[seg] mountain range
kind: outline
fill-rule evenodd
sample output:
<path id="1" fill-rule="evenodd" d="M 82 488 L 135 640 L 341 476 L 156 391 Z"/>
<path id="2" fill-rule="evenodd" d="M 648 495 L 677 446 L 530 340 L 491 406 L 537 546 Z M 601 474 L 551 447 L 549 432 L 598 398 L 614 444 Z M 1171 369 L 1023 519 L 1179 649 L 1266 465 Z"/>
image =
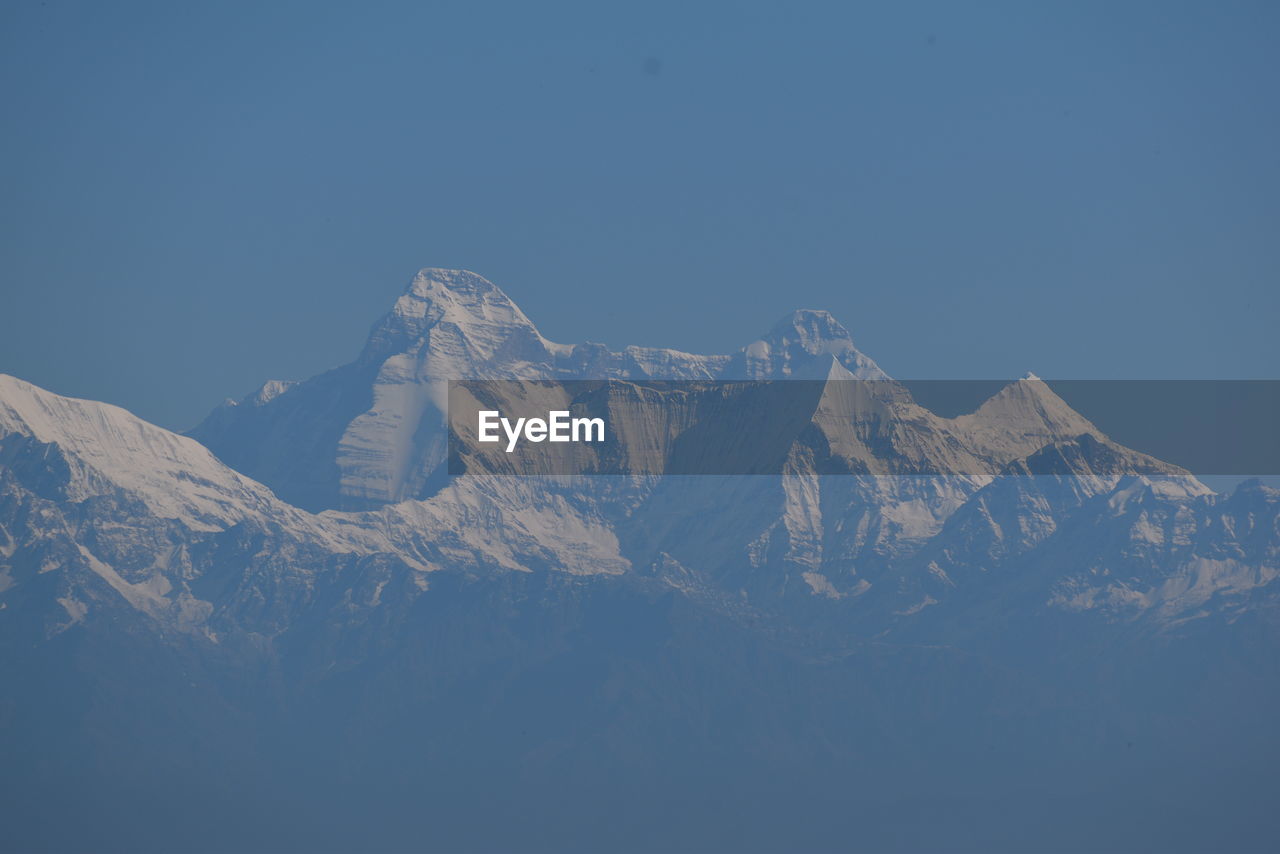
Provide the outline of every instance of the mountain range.
<path id="1" fill-rule="evenodd" d="M 1186 471 L 1116 444 L 1032 374 L 1011 383 L 968 415 L 936 416 L 855 347 L 850 333 L 825 311 L 797 311 L 733 354 L 549 342 L 500 288 L 469 271 L 422 269 L 351 363 L 304 381 L 270 381 L 245 399 L 223 403 L 187 435 L 174 434 L 108 404 L 66 398 L 0 375 L 0 801 L 17 850 L 813 850 L 1247 849 L 1273 827 L 1280 590 L 1280 492 L 1250 481 L 1221 496 Z M 822 440 L 792 449 L 783 475 L 454 477 L 447 473 L 450 380 L 808 381 L 820 389 L 811 409 L 793 413 Z M 875 382 L 874 399 L 851 400 L 852 381 Z M 826 477 L 833 458 L 851 473 Z"/>

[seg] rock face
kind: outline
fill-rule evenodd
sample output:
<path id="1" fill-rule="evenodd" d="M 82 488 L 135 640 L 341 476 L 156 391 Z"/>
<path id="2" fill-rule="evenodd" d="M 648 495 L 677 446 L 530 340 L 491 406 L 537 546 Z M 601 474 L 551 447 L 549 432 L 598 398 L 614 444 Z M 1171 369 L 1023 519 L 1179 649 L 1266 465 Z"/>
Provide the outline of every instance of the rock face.
<path id="1" fill-rule="evenodd" d="M 835 848 L 853 832 L 870 848 L 944 847 L 976 825 L 975 848 L 1087 846 L 1090 837 L 1037 838 L 1039 824 L 1007 817 L 1060 795 L 1118 834 L 1171 850 L 1215 838 L 1192 820 L 1151 831 L 1158 804 L 1205 796 L 1240 829 L 1268 820 L 1254 771 L 1280 758 L 1269 711 L 1280 697 L 1276 658 L 1280 555 L 1280 493 L 1255 483 L 1217 496 L 1184 471 L 1116 445 L 1031 375 L 1010 385 L 970 414 L 944 419 L 923 408 L 854 346 L 848 332 L 825 312 L 800 311 L 733 355 L 549 343 L 499 288 L 471 272 L 421 271 L 353 363 L 301 383 L 272 382 L 241 402 L 222 406 L 185 438 L 105 404 L 68 399 L 0 375 L 0 790 L 18 848 L 102 848 L 54 816 L 66 809 L 117 828 L 119 848 L 171 850 L 183 824 L 117 822 L 141 798 L 158 814 L 248 816 L 189 849 L 535 848 L 524 828 L 539 822 L 550 848 Z M 782 475 L 733 477 L 444 477 L 444 385 L 451 379 L 610 379 L 799 379 L 815 383 L 806 442 Z M 920 796 L 938 805 L 931 829 L 904 831 L 892 806 Z M 428 845 L 409 819 L 425 809 L 435 831 Z M 1197 787 L 1226 767 L 1237 769 L 1218 793 Z M 756 798 L 772 806 L 748 816 L 725 805 Z M 334 816 L 346 810 L 363 830 L 346 837 Z M 809 814 L 803 835 L 778 815 Z M 1212 750 L 1187 732 L 1217 731 Z M 853 475 L 818 475 L 836 462 Z"/>

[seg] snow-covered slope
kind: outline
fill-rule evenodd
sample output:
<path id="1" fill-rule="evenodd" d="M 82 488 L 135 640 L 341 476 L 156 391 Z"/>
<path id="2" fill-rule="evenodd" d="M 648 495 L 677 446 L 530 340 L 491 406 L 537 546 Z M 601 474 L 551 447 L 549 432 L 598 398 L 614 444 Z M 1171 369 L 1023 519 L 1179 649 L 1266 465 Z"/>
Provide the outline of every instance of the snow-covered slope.
<path id="1" fill-rule="evenodd" d="M 825 311 L 800 310 L 779 322 L 768 334 L 731 355 L 701 356 L 669 350 L 629 347 L 618 353 L 598 344 L 562 345 L 547 340 L 509 297 L 491 282 L 470 272 L 429 268 L 420 271 L 389 313 L 375 326 L 360 357 L 353 363 L 299 384 L 272 381 L 240 403 L 221 406 L 191 433 L 234 467 L 268 484 L 287 500 L 309 509 L 374 507 L 431 494 L 440 485 L 446 438 L 444 418 L 447 381 L 469 379 L 789 379 L 829 383 L 829 388 L 812 415 L 845 467 L 865 472 L 990 473 L 1056 439 L 1097 431 L 1033 376 L 1010 385 L 971 415 L 945 420 L 914 404 L 909 394 L 855 347 L 850 333 Z M 877 419 L 890 433 L 847 428 L 850 419 L 867 426 Z"/>
<path id="2" fill-rule="evenodd" d="M 684 583 L 786 612 L 787 602 L 819 600 L 868 613 L 866 627 L 886 626 L 983 589 L 998 572 L 1045 550 L 1076 547 L 1060 534 L 1135 473 L 1158 479 L 1162 500 L 1209 509 L 1219 499 L 1181 470 L 1115 445 L 1032 375 L 1009 385 L 972 413 L 945 419 L 925 409 L 854 347 L 849 333 L 825 312 L 799 311 L 733 356 L 704 356 L 634 347 L 617 354 L 597 345 L 566 346 L 547 341 L 502 290 L 471 272 L 424 269 L 373 332 L 356 362 L 303 383 L 272 382 L 240 403 L 221 407 L 194 434 L 215 450 L 148 424 L 115 407 L 56 396 L 14 378 L 0 377 L 0 457 L 16 507 L 41 507 L 98 577 L 112 571 L 166 597 L 237 624 L 250 618 L 241 610 L 264 597 L 295 604 L 270 611 L 273 624 L 286 625 L 328 583 L 352 596 L 358 577 L 324 580 L 336 560 L 398 566 L 409 591 L 422 591 L 435 570 L 482 575 L 544 571 L 577 576 L 640 576 L 678 564 Z M 766 477 L 600 477 L 450 478 L 443 476 L 445 385 L 452 378 L 787 379 L 809 382 L 779 415 L 786 474 Z M 654 422 L 627 383 L 601 390 L 613 422 L 631 426 L 612 453 L 658 462 L 644 471 L 659 471 L 686 431 L 705 428 L 709 402 L 681 391 Z M 207 540 L 260 530 L 267 540 L 245 545 L 231 598 L 218 602 L 194 592 L 212 566 L 193 557 Z M 1081 585 L 1062 567 L 1044 581 L 1045 599 L 1064 609 L 1114 608 L 1117 592 L 1062 594 Z M 41 527 L 18 514 L 5 523 L 6 557 L 31 569 Z M 1231 579 L 1250 572 L 1264 586 L 1272 578 L 1273 544 L 1255 537 L 1232 558 Z M 731 452 L 737 439 L 732 422 L 700 437 L 702 453 Z M 1173 602 L 1192 602 L 1165 593 L 1159 618 L 1178 619 Z M 266 474 L 284 497 L 227 464 Z M 283 562 L 293 567 L 279 576 L 249 568 Z M 156 531 L 144 547 L 130 531 Z M 335 503 L 365 509 L 312 512 Z M 11 588 L 23 572 L 9 570 Z"/>
<path id="3" fill-rule="evenodd" d="M 405 608 L 429 585 L 428 574 L 438 570 L 478 574 L 539 570 L 578 575 L 622 573 L 629 567 L 610 528 L 567 497 L 528 487 L 494 491 L 478 480 L 451 485 L 426 502 L 412 501 L 370 512 L 313 514 L 278 499 L 268 488 L 228 468 L 200 443 L 150 424 L 116 406 L 55 395 L 13 377 L 0 378 L 0 621 L 23 614 L 52 638 L 89 615 L 146 620 L 149 627 L 214 639 L 245 632 L 269 636 L 288 629 L 329 596 L 350 601 L 347 617 L 387 607 Z M 394 602 L 378 592 L 391 582 L 399 591 Z"/>
<path id="4" fill-rule="evenodd" d="M 235 790 L 259 772 L 273 815 L 278 791 L 385 795 L 403 790 L 410 818 L 460 779 L 475 787 L 461 838 L 473 841 L 474 815 L 489 816 L 494 779 L 510 780 L 512 803 L 543 787 L 579 821 L 584 808 L 542 780 L 605 779 L 646 766 L 658 750 L 687 770 L 756 750 L 800 767 L 798 797 L 809 807 L 814 770 L 838 755 L 834 781 L 862 772 L 868 793 L 898 773 L 911 793 L 939 767 L 949 772 L 940 803 L 1006 753 L 1084 770 L 1065 789 L 1095 786 L 1098 764 L 1165 734 L 1137 763 L 1157 768 L 1192 728 L 1231 734 L 1271 767 L 1280 598 L 1280 493 L 1252 483 L 1219 497 L 1179 468 L 1116 445 L 1033 376 L 1011 384 L 971 413 L 947 419 L 925 409 L 854 347 L 848 333 L 825 312 L 797 312 L 733 355 L 550 343 L 499 289 L 472 273 L 424 269 L 352 363 L 305 382 L 275 382 L 214 412 L 188 439 L 151 425 L 114 406 L 62 397 L 0 375 L 0 765 L 8 804 L 43 773 L 59 816 L 69 777 L 94 779 L 88 802 L 133 773 L 175 789 L 182 816 L 198 799 L 171 783 L 175 771 L 200 778 L 223 757 Z M 784 379 L 801 390 L 756 425 L 778 434 L 782 475 L 445 477 L 440 471 L 444 382 L 461 378 Z M 701 451 L 734 451 L 738 424 L 714 424 L 714 399 L 643 409 L 634 382 L 600 384 L 601 404 L 631 429 L 613 453 L 663 461 L 687 431 L 703 429 Z M 209 826 L 226 823 L 220 790 Z M 151 800 L 125 794 L 122 815 Z"/>
<path id="5" fill-rule="evenodd" d="M 220 406 L 192 434 L 230 464 L 268 484 L 283 497 L 310 509 L 371 507 L 430 494 L 433 474 L 444 458 L 443 416 L 447 381 L 466 379 L 760 379 L 820 376 L 834 358 L 859 379 L 884 379 L 878 367 L 855 348 L 847 331 L 825 312 L 800 311 L 779 323 L 768 335 L 733 355 L 696 355 L 667 349 L 628 347 L 617 353 L 599 344 L 562 345 L 546 339 L 507 295 L 486 279 L 467 271 L 427 268 L 420 271 L 388 315 L 376 324 L 359 358 L 350 365 L 288 387 L 274 382 L 237 404 Z"/>
<path id="6" fill-rule="evenodd" d="M 140 499 L 156 517 L 176 519 L 194 529 L 215 531 L 248 519 L 284 512 L 290 508 L 275 500 L 270 490 L 223 465 L 201 443 L 152 425 L 115 406 L 54 395 L 16 378 L 0 374 L 0 437 L 28 437 L 36 442 L 58 447 L 71 466 L 65 492 L 68 501 L 81 501 L 120 487 Z"/>
<path id="7" fill-rule="evenodd" d="M 1130 473 L 1158 475 L 1186 484 L 1189 501 L 1207 491 L 1181 470 L 1116 446 L 1033 374 L 1011 383 L 969 414 L 944 419 L 921 406 L 855 347 L 849 332 L 825 311 L 797 311 L 734 355 L 708 356 L 632 347 L 617 353 L 597 344 L 563 345 L 548 341 L 500 288 L 471 272 L 428 268 L 419 273 L 388 315 L 375 326 L 359 360 L 298 384 L 271 384 L 238 405 L 221 408 L 193 433 L 219 454 L 309 507 L 371 508 L 369 515 L 324 514 L 336 524 L 383 536 L 379 544 L 420 565 L 517 567 L 513 543 L 524 542 L 527 560 L 580 572 L 644 568 L 670 560 L 749 596 L 875 601 L 888 588 L 913 589 L 911 560 L 934 568 L 931 578 L 980 578 L 989 566 L 1033 549 L 1083 506 Z M 757 427 L 767 430 L 773 416 L 790 446 L 784 477 L 625 479 L 461 479 L 451 483 L 443 474 L 445 385 L 451 379 L 611 379 L 782 379 L 808 382 L 781 413 L 760 412 Z M 739 434 L 708 432 L 697 394 L 675 393 L 656 417 L 623 384 L 601 399 L 623 440 L 609 452 L 641 471 L 660 471 L 694 431 L 703 461 L 734 452 Z M 329 472 L 329 486 L 316 490 L 315 472 Z M 1057 477 L 1056 487 L 1031 474 Z M 491 462 L 506 471 L 506 456 Z"/>

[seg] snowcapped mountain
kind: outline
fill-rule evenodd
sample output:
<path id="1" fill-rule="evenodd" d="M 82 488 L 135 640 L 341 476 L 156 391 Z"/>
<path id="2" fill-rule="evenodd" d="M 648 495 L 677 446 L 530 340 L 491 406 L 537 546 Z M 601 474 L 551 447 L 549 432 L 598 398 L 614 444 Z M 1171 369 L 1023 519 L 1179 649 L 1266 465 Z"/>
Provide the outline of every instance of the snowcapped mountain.
<path id="1" fill-rule="evenodd" d="M 6 608 L 38 589 L 46 634 L 124 604 L 162 627 L 212 639 L 247 630 L 270 636 L 322 618 L 316 603 L 342 601 L 360 623 L 387 609 L 412 605 L 439 571 L 481 578 L 542 571 L 573 577 L 612 577 L 669 586 L 731 615 L 745 608 L 785 624 L 820 604 L 859 615 L 858 637 L 906 631 L 955 618 L 1016 572 L 1023 587 L 1038 578 L 1033 608 L 1152 620 L 1169 627 L 1203 614 L 1205 601 L 1268 602 L 1244 591 L 1266 590 L 1275 574 L 1275 502 L 1263 498 L 1245 543 L 1228 542 L 1240 523 L 1225 508 L 1242 499 L 1216 497 L 1183 471 L 1115 445 L 1032 375 L 1009 385 L 970 414 L 944 419 L 922 407 L 855 348 L 847 331 L 824 312 L 798 312 L 732 356 L 703 356 L 633 347 L 615 354 L 596 344 L 571 347 L 548 342 L 500 289 L 472 273 L 423 270 L 371 335 L 358 361 L 305 382 L 271 382 L 239 404 L 220 407 L 194 433 L 219 455 L 110 406 L 61 398 L 12 378 L 0 378 L 0 412 L 7 514 L 3 523 Z M 449 478 L 443 475 L 443 385 L 451 378 L 654 379 L 779 378 L 817 382 L 802 417 L 813 426 L 792 449 L 785 475 L 756 477 Z M 310 512 L 276 497 L 301 494 L 363 509 Z M 1101 510 L 1146 502 L 1160 505 L 1137 516 Z"/>
<path id="2" fill-rule="evenodd" d="M 498 287 L 471 272 L 423 269 L 350 364 L 302 382 L 271 382 L 240 402 L 222 405 L 185 438 L 105 404 L 69 399 L 0 375 L 0 684 L 0 722 L 26 737 L 65 744 L 50 761 L 6 739 L 0 761 L 20 770 L 7 783 L 58 779 L 58 767 L 110 775 L 134 762 L 215 761 L 189 742 L 188 724 L 230 761 L 288 780 L 349 778 L 413 792 L 428 784 L 410 758 L 459 776 L 488 767 L 549 810 L 566 806 L 520 788 L 534 772 L 593 792 L 606 768 L 630 767 L 643 776 L 694 755 L 725 769 L 749 742 L 753 769 L 828 768 L 834 792 L 850 766 L 874 768 L 883 785 L 919 786 L 911 768 L 959 774 L 975 756 L 940 752 L 928 734 L 952 726 L 981 741 L 981 763 L 1013 741 L 1068 767 L 1078 752 L 1111 750 L 1110 728 L 1133 728 L 1077 703 L 1151 686 L 1151 696 L 1182 695 L 1187 680 L 1218 687 L 1217 700 L 1164 717 L 1144 704 L 1152 738 L 1175 741 L 1178 728 L 1221 717 L 1251 740 L 1266 729 L 1240 691 L 1271 701 L 1280 585 L 1280 493 L 1253 483 L 1217 496 L 1185 471 L 1114 443 L 1033 375 L 1014 381 L 971 413 L 948 418 L 929 412 L 855 347 L 849 333 L 825 312 L 798 311 L 734 354 L 703 356 L 657 349 L 550 343 Z M 789 450 L 784 474 L 757 476 L 456 477 L 444 474 L 446 386 L 450 379 L 631 380 L 806 380 L 815 391 L 791 417 L 807 427 Z M 1052 724 L 1064 703 L 1077 710 L 1080 730 Z M 1237 650 L 1239 670 L 1221 670 L 1225 649 Z M 1106 673 L 1090 668 L 1107 649 Z"/>
<path id="3" fill-rule="evenodd" d="M 1184 471 L 1115 445 L 1032 375 L 1010 384 L 972 413 L 944 419 L 920 406 L 854 346 L 848 332 L 825 312 L 799 311 L 732 356 L 707 356 L 632 347 L 615 354 L 598 345 L 566 346 L 547 341 L 509 298 L 487 280 L 468 272 L 424 269 L 372 333 L 358 361 L 305 382 L 271 382 L 244 401 L 218 408 L 193 434 L 217 454 L 108 405 L 65 399 L 11 378 L 0 379 L 0 418 L 10 490 L 63 516 L 73 506 L 81 514 L 106 499 L 128 502 L 149 525 L 163 525 L 176 540 L 122 577 L 192 611 L 215 616 L 235 604 L 201 598 L 190 582 L 205 570 L 191 561 L 192 543 L 247 529 L 271 532 L 276 550 L 310 550 L 320 562 L 355 555 L 401 566 L 424 591 L 434 571 L 525 572 L 537 567 L 578 575 L 628 575 L 676 565 L 703 588 L 782 614 L 796 596 L 875 613 L 868 628 L 920 613 L 1042 548 L 1079 516 L 1133 488 L 1124 472 L 1140 472 L 1163 499 L 1213 515 L 1224 502 Z M 806 379 L 819 382 L 807 416 L 815 429 L 793 449 L 785 475 L 758 477 L 449 478 L 444 475 L 444 383 L 455 378 L 626 379 L 704 379 L 717 377 Z M 87 515 L 84 528 L 67 529 L 77 553 L 101 577 L 119 571 L 93 550 L 120 538 L 112 555 L 126 548 L 131 522 Z M 1113 602 L 1120 593 L 1063 595 L 1080 577 L 1054 577 L 1041 603 L 1074 611 Z M 1238 559 L 1259 579 L 1271 579 L 1273 553 L 1255 537 Z M 4 527 L 9 564 L 21 563 L 22 543 L 43 534 L 15 522 Z M 368 509 L 309 512 L 280 498 L 302 494 Z M 1187 615 L 1165 602 L 1161 619 L 1181 620 Z M 1168 573 L 1172 556 L 1152 560 Z M 1182 536 L 1151 527 L 1148 536 Z M 298 582 L 312 595 L 317 580 Z"/>
<path id="4" fill-rule="evenodd" d="M 420 271 L 392 311 L 375 326 L 358 361 L 307 381 L 286 387 L 274 381 L 242 402 L 222 406 L 190 433 L 234 467 L 266 483 L 282 497 L 308 509 L 369 507 L 425 495 L 430 474 L 444 461 L 444 406 L 448 379 L 646 379 L 781 378 L 824 375 L 833 358 L 859 379 L 882 379 L 885 374 L 853 346 L 849 333 L 825 312 L 798 312 L 734 356 L 701 356 L 663 349 L 630 347 L 616 353 L 599 344 L 563 345 L 548 341 L 509 298 L 493 284 L 470 272 L 429 268 Z"/>
<path id="5" fill-rule="evenodd" d="M 1041 516 L 1018 521 L 1028 542 L 1118 479 L 1105 473 L 1140 471 L 1184 481 L 1195 495 L 1205 490 L 1183 471 L 1114 445 L 1032 374 L 1009 385 L 970 414 L 945 419 L 920 406 L 853 345 L 850 334 L 826 312 L 800 310 L 733 355 L 703 356 L 633 347 L 616 354 L 599 345 L 566 346 L 547 341 L 511 300 L 489 281 L 465 271 L 422 270 L 388 316 L 376 325 L 358 361 L 303 383 L 271 384 L 244 401 L 217 410 L 191 434 L 239 469 L 260 478 L 281 496 L 305 496 L 310 509 L 391 507 L 382 515 L 427 514 L 459 541 L 482 535 L 453 526 L 458 501 L 505 507 L 504 520 L 521 519 L 539 494 L 562 502 L 553 513 L 599 520 L 598 532 L 585 542 L 609 544 L 593 554 L 601 567 L 645 567 L 672 560 L 703 573 L 731 592 L 770 598 L 782 593 L 846 601 L 899 585 L 904 562 L 933 547 L 952 515 L 989 517 L 990 472 L 1061 474 L 1071 486 Z M 783 477 L 731 480 L 672 478 L 626 482 L 576 481 L 529 487 L 514 481 L 477 482 L 445 478 L 444 385 L 449 379 L 800 379 L 818 383 L 811 411 L 798 413 L 816 427 Z M 611 402 L 614 423 L 629 424 L 625 397 Z M 998 512 L 1024 513 L 1023 505 L 1004 495 Z M 845 478 L 818 477 L 832 471 L 863 473 Z M 317 489 L 316 472 L 329 472 L 329 484 Z M 435 515 L 429 508 L 447 504 L 455 510 Z M 419 531 L 400 540 L 430 539 Z M 706 446 L 732 444 L 712 436 Z"/>

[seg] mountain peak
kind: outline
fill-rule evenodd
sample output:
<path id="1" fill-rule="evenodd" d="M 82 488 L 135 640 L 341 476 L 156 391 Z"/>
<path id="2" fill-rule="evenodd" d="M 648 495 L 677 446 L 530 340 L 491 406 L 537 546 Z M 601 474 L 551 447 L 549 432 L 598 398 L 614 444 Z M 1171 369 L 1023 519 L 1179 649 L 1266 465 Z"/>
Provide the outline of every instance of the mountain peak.
<path id="1" fill-rule="evenodd" d="M 417 272 L 405 290 L 405 296 L 416 296 L 423 299 L 439 298 L 447 295 L 474 296 L 497 293 L 506 301 L 510 301 L 496 285 L 478 274 L 468 270 L 431 267 L 424 267 Z"/>
<path id="2" fill-rule="evenodd" d="M 1007 385 L 981 405 L 974 415 L 999 416 L 1006 417 L 1014 412 L 1028 413 L 1033 411 L 1045 419 L 1073 424 L 1072 433 L 1076 434 L 1094 431 L 1092 425 L 1085 421 L 1043 380 L 1029 371 L 1021 378 Z M 1074 429 L 1084 426 L 1088 429 Z"/>
<path id="3" fill-rule="evenodd" d="M 734 360 L 736 367 L 730 375 L 741 374 L 750 379 L 826 376 L 831 358 L 845 367 L 855 379 L 887 379 L 887 375 L 870 359 L 857 349 L 848 330 L 827 311 L 803 309 L 793 312 L 776 323 L 766 335 L 744 348 Z"/>
<path id="4" fill-rule="evenodd" d="M 1012 461 L 1050 444 L 1086 435 L 1097 439 L 1103 436 L 1094 425 L 1054 392 L 1046 382 L 1030 373 L 1020 379 L 1006 385 L 972 413 L 956 417 L 952 422 L 994 458 Z"/>
<path id="5" fill-rule="evenodd" d="M 838 343 L 852 347 L 852 338 L 848 330 L 828 312 L 824 310 L 798 309 L 776 323 L 764 340 L 779 343 L 794 343 L 810 354 L 832 352 L 831 344 Z"/>
<path id="6" fill-rule="evenodd" d="M 456 323 L 485 322 L 532 328 L 532 324 L 511 298 L 497 286 L 483 277 L 470 271 L 439 268 L 423 268 L 417 273 L 393 308 L 392 315 L 405 318 L 429 320 L 432 325 L 443 320 L 452 321 Z"/>
<path id="7" fill-rule="evenodd" d="M 534 325 L 517 305 L 497 286 L 480 275 L 464 270 L 427 267 L 420 270 L 390 311 L 372 330 L 363 358 L 368 361 L 381 361 L 394 354 L 420 350 L 433 334 L 442 333 L 455 343 L 445 346 L 446 350 L 468 351 L 469 361 L 492 358 L 512 336 L 544 352 L 553 345 L 542 338 Z"/>

